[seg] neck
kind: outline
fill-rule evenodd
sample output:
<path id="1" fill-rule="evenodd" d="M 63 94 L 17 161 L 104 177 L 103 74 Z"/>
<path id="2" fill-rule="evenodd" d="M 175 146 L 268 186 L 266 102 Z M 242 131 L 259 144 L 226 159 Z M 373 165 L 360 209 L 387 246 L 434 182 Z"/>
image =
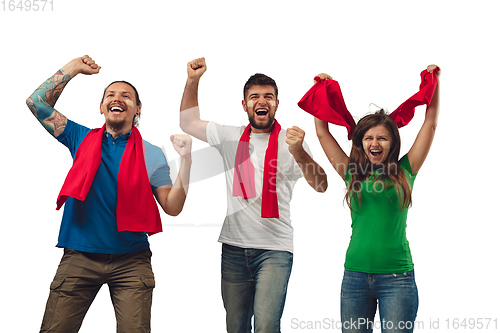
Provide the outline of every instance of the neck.
<path id="1" fill-rule="evenodd" d="M 260 129 L 256 128 L 251 125 L 251 132 L 254 133 L 268 133 L 272 131 L 274 127 L 275 122 L 273 119 L 273 123 L 268 128 Z"/>
<path id="2" fill-rule="evenodd" d="M 106 131 L 114 138 L 116 138 L 121 135 L 127 133 L 132 130 L 132 125 L 128 126 L 123 126 L 119 128 L 118 128 L 115 126 L 108 124 L 106 124 Z"/>

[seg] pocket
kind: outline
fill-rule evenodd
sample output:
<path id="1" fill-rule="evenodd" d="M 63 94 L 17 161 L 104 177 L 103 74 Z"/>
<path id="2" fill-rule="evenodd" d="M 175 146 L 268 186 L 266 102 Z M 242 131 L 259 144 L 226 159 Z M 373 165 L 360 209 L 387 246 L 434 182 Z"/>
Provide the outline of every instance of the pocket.
<path id="1" fill-rule="evenodd" d="M 55 291 L 55 290 L 59 289 L 65 280 L 64 278 L 57 278 L 53 280 L 50 285 L 50 289 L 51 291 Z"/>
<path id="2" fill-rule="evenodd" d="M 415 279 L 414 281 L 413 271 L 409 271 L 409 272 L 393 274 L 393 282 L 398 285 L 409 287 L 414 287 L 415 285 Z"/>
<path id="3" fill-rule="evenodd" d="M 146 287 L 152 289 L 155 287 L 155 282 L 154 278 L 148 277 L 141 277 L 141 280 Z"/>
<path id="4" fill-rule="evenodd" d="M 50 285 L 50 290 L 49 297 L 47 301 L 44 315 L 41 326 L 41 331 L 47 331 L 51 327 L 54 316 L 56 313 L 57 304 L 59 300 L 59 296 L 61 287 L 65 280 L 64 278 L 55 278 Z"/>

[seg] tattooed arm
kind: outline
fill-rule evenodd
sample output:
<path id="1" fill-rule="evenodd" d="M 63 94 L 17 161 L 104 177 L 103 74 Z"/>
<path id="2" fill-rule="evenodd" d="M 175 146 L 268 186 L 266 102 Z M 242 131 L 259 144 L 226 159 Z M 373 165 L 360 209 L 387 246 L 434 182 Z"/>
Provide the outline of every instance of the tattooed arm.
<path id="1" fill-rule="evenodd" d="M 77 58 L 71 61 L 36 89 L 34 93 L 25 101 L 33 114 L 49 133 L 56 137 L 62 133 L 67 123 L 67 118 L 58 111 L 54 109 L 55 104 L 66 85 L 73 77 L 80 73 L 89 75 L 98 73 L 100 68 L 89 56 L 85 56 Z"/>

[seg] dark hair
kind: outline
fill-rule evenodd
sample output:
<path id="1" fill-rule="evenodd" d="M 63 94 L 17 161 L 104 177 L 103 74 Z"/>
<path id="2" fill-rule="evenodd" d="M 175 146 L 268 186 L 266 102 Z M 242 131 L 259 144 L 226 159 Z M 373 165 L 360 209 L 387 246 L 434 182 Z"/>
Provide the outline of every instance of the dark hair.
<path id="1" fill-rule="evenodd" d="M 104 90 L 103 95 L 101 102 L 101 104 L 104 100 L 105 94 L 108 88 L 112 85 L 116 83 L 123 83 L 128 85 L 134 90 L 136 98 L 136 105 L 141 106 L 142 106 L 142 104 L 139 97 L 139 94 L 136 88 L 130 83 L 126 81 L 122 80 L 117 80 L 119 81 L 114 81 L 109 84 Z M 133 125 L 137 127 L 139 124 L 140 112 L 139 115 L 136 115 L 134 116 Z"/>
<path id="2" fill-rule="evenodd" d="M 391 149 L 387 157 L 383 162 L 383 169 L 385 172 L 378 176 L 382 179 L 387 186 L 395 186 L 399 197 L 402 198 L 401 207 L 401 211 L 411 205 L 411 189 L 404 170 L 398 166 L 398 158 L 400 153 L 401 141 L 398 128 L 393 119 L 382 110 L 380 110 L 372 114 L 365 116 L 360 120 L 354 129 L 352 141 L 352 146 L 348 164 L 351 169 L 351 180 L 347 187 L 345 200 L 352 211 L 351 200 L 356 192 L 358 199 L 361 205 L 360 184 L 371 174 L 370 170 L 366 166 L 371 163 L 363 148 L 363 138 L 366 132 L 371 128 L 382 124 L 390 133 L 392 140 Z"/>
<path id="3" fill-rule="evenodd" d="M 276 99 L 278 96 L 278 90 L 276 82 L 271 78 L 266 75 L 260 73 L 256 73 L 249 78 L 245 84 L 243 91 L 244 95 L 244 99 L 246 99 L 246 96 L 248 91 L 251 87 L 255 85 L 259 85 L 263 86 L 268 85 L 273 87 L 275 91 Z"/>

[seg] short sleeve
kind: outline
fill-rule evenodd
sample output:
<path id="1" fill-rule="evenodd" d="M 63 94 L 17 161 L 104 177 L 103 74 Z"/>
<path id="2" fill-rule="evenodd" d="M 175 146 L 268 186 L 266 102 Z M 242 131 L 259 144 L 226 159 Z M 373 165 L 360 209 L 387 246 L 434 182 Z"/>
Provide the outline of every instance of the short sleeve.
<path id="1" fill-rule="evenodd" d="M 207 136 L 207 141 L 211 147 L 213 147 L 217 149 L 222 156 L 223 154 L 223 150 L 236 152 L 237 147 L 242 134 L 245 128 L 244 126 L 235 126 L 221 125 L 212 121 L 207 124 L 206 134 Z"/>
<path id="2" fill-rule="evenodd" d="M 220 125 L 212 121 L 211 121 L 207 124 L 206 128 L 206 132 L 207 140 L 210 146 L 216 146 L 220 144 L 221 143 L 219 135 L 219 131 L 222 127 L 222 125 Z"/>
<path id="3" fill-rule="evenodd" d="M 91 129 L 72 121 L 68 119 L 65 128 L 61 134 L 56 137 L 57 140 L 64 145 L 69 149 L 73 158 L 74 158 L 77 150 L 79 146 L 85 137 L 90 131 Z"/>
<path id="4" fill-rule="evenodd" d="M 404 170 L 405 170 L 407 175 L 412 182 L 412 184 L 415 179 L 417 174 L 415 172 L 415 175 L 412 171 L 408 156 L 406 153 L 400 160 L 399 162 L 399 166 Z"/>
<path id="5" fill-rule="evenodd" d="M 172 181 L 170 175 L 170 168 L 163 152 L 160 148 L 151 144 L 144 140 L 145 153 L 145 157 L 146 165 L 151 185 L 155 188 L 166 185 L 172 185 Z"/>

